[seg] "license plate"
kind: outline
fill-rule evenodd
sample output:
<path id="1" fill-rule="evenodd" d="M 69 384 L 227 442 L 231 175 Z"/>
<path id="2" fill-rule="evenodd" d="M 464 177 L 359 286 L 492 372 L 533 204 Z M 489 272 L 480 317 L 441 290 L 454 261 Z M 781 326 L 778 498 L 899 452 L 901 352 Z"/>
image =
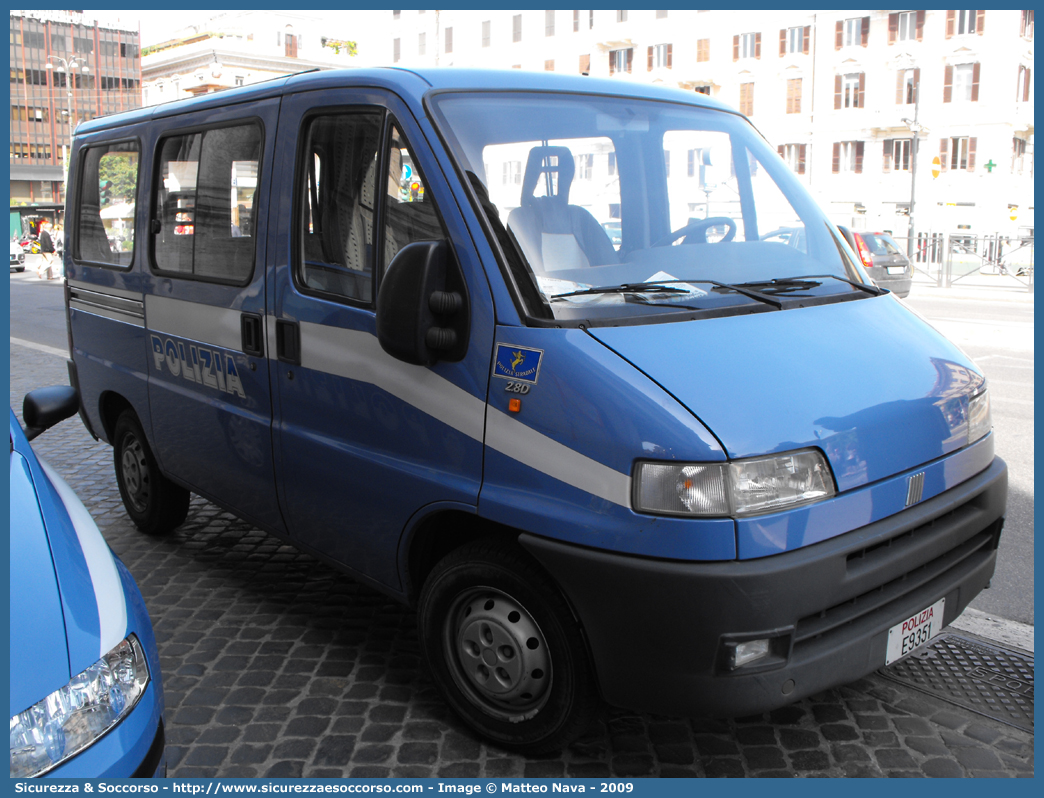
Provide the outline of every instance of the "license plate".
<path id="1" fill-rule="evenodd" d="M 900 275 L 905 273 L 906 268 L 903 266 L 898 266 L 894 267 L 886 267 L 887 274 L 892 275 Z"/>
<path id="2" fill-rule="evenodd" d="M 943 628 L 945 598 L 904 620 L 889 629 L 885 665 L 888 665 L 905 656 L 937 635 Z"/>

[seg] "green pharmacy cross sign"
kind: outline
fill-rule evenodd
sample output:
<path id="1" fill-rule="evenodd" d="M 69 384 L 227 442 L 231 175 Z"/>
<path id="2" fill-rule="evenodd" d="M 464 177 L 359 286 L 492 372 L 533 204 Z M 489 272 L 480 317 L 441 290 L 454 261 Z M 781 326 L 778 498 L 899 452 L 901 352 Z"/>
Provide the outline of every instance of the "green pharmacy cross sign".
<path id="1" fill-rule="evenodd" d="M 996 167 L 997 165 L 990 159 L 991 160 L 984 165 L 987 169 L 989 173 L 992 173 L 992 169 Z"/>

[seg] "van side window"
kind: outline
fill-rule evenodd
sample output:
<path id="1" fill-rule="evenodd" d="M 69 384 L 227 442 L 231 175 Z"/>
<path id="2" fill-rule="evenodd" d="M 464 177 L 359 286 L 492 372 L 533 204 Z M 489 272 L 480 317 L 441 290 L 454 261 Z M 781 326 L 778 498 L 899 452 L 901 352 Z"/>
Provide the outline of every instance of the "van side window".
<path id="1" fill-rule="evenodd" d="M 242 283 L 249 279 L 254 269 L 255 192 L 257 187 L 262 139 L 261 128 L 255 124 L 213 129 L 167 138 L 161 144 L 158 185 L 153 207 L 153 219 L 159 222 L 159 230 L 154 239 L 154 259 L 157 270 L 221 282 Z"/>
<path id="2" fill-rule="evenodd" d="M 385 271 L 399 250 L 414 241 L 443 239 L 447 238 L 436 212 L 433 199 L 428 195 L 423 178 L 411 155 L 409 146 L 398 127 L 394 124 L 391 129 L 387 188 L 383 256 L 383 267 Z"/>
<path id="3" fill-rule="evenodd" d="M 78 206 L 79 210 L 75 257 L 80 260 L 129 266 L 133 259 L 135 235 L 134 221 L 139 161 L 139 147 L 135 141 L 89 147 L 84 157 L 84 168 L 79 190 Z"/>
<path id="4" fill-rule="evenodd" d="M 316 117 L 309 122 L 303 158 L 299 163 L 297 181 L 299 217 L 296 224 L 298 235 L 298 267 L 295 278 L 304 288 L 367 303 L 372 300 L 374 206 L 377 157 L 382 117 L 381 112 L 360 112 Z"/>

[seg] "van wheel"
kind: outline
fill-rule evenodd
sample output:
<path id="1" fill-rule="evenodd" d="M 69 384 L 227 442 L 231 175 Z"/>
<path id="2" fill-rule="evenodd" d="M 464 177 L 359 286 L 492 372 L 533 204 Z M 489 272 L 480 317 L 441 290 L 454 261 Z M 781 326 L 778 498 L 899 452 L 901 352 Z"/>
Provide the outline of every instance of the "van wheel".
<path id="1" fill-rule="evenodd" d="M 126 410 L 120 416 L 114 430 L 114 463 L 120 494 L 128 514 L 139 530 L 146 534 L 159 536 L 169 533 L 183 523 L 187 515 L 190 492 L 175 484 L 162 475 L 138 420 L 132 411 Z"/>
<path id="2" fill-rule="evenodd" d="M 561 750 L 585 731 L 601 704 L 581 629 L 554 583 L 533 560 L 520 549 L 496 542 L 481 541 L 464 546 L 444 558 L 427 578 L 420 597 L 418 623 L 422 653 L 435 682 L 446 701 L 469 726 L 499 746 L 528 755 Z"/>

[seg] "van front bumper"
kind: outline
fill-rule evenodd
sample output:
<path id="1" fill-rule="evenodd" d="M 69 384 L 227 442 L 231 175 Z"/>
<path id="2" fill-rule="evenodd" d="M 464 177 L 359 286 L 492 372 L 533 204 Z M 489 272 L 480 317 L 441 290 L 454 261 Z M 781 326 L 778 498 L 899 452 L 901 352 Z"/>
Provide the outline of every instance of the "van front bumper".
<path id="1" fill-rule="evenodd" d="M 583 625 L 604 699 L 615 705 L 672 716 L 743 716 L 767 711 L 820 691 L 854 681 L 883 666 L 889 628 L 945 597 L 944 625 L 953 621 L 993 576 L 1007 497 L 1007 466 L 998 458 L 984 471 L 949 490 L 897 514 L 835 538 L 786 553 L 751 560 L 723 562 L 681 562 L 620 555 L 524 534 L 518 540 L 549 572 L 564 591 Z M 771 656 L 730 671 L 725 653 L 736 642 L 771 637 Z"/>

